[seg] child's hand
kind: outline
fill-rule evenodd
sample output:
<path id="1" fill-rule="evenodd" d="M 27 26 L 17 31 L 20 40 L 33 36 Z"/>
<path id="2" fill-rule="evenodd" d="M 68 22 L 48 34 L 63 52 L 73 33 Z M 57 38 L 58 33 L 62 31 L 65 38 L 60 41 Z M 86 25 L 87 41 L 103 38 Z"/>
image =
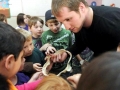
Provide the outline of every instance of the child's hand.
<path id="1" fill-rule="evenodd" d="M 41 64 L 39 63 L 34 63 L 33 66 L 33 68 L 37 71 L 41 72 L 42 70 Z"/>
<path id="2" fill-rule="evenodd" d="M 33 75 L 31 78 L 28 82 L 32 82 L 40 79 L 44 77 L 43 76 L 42 72 L 37 72 L 34 74 Z"/>
<path id="3" fill-rule="evenodd" d="M 47 55 L 49 55 L 56 52 L 56 49 L 54 47 L 50 46 L 48 46 L 45 53 Z"/>

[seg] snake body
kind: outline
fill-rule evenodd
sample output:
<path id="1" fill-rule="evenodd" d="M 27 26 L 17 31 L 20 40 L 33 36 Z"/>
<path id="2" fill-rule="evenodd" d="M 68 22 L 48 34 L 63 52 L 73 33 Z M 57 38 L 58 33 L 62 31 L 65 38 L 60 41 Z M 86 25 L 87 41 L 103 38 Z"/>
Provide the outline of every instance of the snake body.
<path id="1" fill-rule="evenodd" d="M 72 68 L 70 64 L 71 58 L 72 58 L 72 54 L 68 51 L 64 49 L 61 49 L 55 52 L 57 54 L 62 54 L 63 52 L 67 52 L 70 56 L 69 60 L 68 60 L 66 68 L 60 72 L 57 76 L 60 76 L 61 74 L 66 72 L 67 71 L 71 71 L 72 69 Z M 42 69 L 42 71 L 43 75 L 48 76 L 48 73 L 46 69 L 47 69 L 47 68 L 50 64 L 50 60 L 51 56 L 49 55 L 45 57 L 45 60 L 47 60 Z"/>

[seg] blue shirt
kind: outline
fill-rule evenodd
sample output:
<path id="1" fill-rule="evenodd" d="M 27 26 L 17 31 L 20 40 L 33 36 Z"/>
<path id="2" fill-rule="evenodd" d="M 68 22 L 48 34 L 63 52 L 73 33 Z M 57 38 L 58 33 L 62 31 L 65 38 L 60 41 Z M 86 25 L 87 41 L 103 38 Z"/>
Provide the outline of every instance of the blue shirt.
<path id="1" fill-rule="evenodd" d="M 23 73 L 18 73 L 16 74 L 17 78 L 17 84 L 15 85 L 20 85 L 28 82 L 30 78 L 26 75 Z"/>

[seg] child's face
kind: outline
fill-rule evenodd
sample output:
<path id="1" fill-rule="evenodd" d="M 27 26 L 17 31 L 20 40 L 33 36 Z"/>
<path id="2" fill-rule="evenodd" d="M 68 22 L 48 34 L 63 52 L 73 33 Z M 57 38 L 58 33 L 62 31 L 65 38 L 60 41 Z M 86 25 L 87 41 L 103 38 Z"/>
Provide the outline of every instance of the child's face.
<path id="1" fill-rule="evenodd" d="M 43 32 L 43 26 L 38 20 L 37 22 L 34 26 L 33 24 L 32 27 L 30 29 L 31 32 L 33 37 L 36 38 L 40 37 Z"/>
<path id="2" fill-rule="evenodd" d="M 23 16 L 25 24 L 28 24 L 28 20 L 29 20 L 26 15 Z"/>
<path id="3" fill-rule="evenodd" d="M 60 29 L 61 25 L 61 23 L 59 22 L 55 22 L 57 23 L 47 23 L 48 28 L 54 33 L 58 33 Z"/>
<path id="4" fill-rule="evenodd" d="M 24 53 L 25 57 L 28 56 L 30 56 L 32 54 L 34 47 L 33 43 L 32 42 L 32 37 L 30 40 L 25 42 L 24 47 Z"/>

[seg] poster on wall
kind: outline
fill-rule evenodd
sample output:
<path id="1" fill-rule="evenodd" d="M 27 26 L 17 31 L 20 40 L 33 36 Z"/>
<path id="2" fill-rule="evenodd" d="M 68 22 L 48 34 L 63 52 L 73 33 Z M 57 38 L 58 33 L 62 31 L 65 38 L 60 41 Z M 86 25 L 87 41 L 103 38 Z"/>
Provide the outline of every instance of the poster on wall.
<path id="1" fill-rule="evenodd" d="M 9 4 L 9 0 L 0 0 L 0 13 L 4 14 L 8 19 L 10 16 L 10 11 Z"/>

